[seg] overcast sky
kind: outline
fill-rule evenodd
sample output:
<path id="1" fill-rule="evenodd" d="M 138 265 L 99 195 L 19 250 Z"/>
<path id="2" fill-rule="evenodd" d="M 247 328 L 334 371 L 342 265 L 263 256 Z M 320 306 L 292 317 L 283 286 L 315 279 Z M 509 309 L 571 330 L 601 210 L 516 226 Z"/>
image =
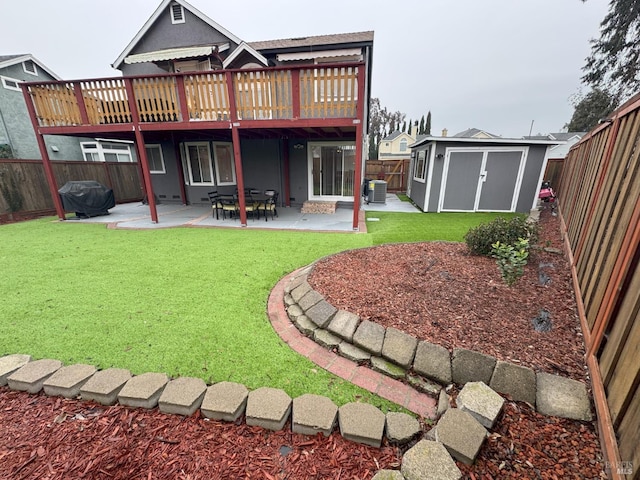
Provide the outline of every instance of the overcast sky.
<path id="1" fill-rule="evenodd" d="M 189 0 L 191 4 L 243 40 L 252 41 L 371 30 L 375 31 L 372 93 L 389 111 L 401 111 L 414 121 L 432 111 L 432 134 L 439 135 L 444 127 L 452 134 L 473 126 L 506 137 L 518 137 L 529 134 L 533 120 L 533 134 L 560 131 L 574 111 L 569 98 L 580 90 L 581 69 L 590 50 L 589 40 L 599 36 L 599 25 L 609 8 L 605 0 L 463 0 L 404 0 L 398 1 L 358 0 L 268 0 L 217 1 L 207 0 Z M 2 27 L 0 31 L 0 54 L 30 53 L 65 80 L 119 75 L 110 66 L 158 6 L 161 0 L 22 0 L 2 3 Z"/>

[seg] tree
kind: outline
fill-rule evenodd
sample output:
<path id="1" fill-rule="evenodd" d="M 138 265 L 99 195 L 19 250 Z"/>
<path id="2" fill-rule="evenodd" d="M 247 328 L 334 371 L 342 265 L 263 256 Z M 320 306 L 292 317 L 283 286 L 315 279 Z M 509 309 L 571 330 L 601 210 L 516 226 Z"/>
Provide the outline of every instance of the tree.
<path id="1" fill-rule="evenodd" d="M 599 121 L 607 117 L 618 105 L 617 98 L 613 95 L 603 90 L 595 88 L 585 96 L 577 96 L 574 102 L 575 109 L 572 117 L 570 121 L 566 126 L 569 132 L 589 131 L 599 123 Z"/>
<path id="2" fill-rule="evenodd" d="M 619 99 L 623 100 L 628 98 L 640 89 L 640 31 L 640 0 L 611 0 L 608 13 L 600 24 L 600 39 L 591 39 L 591 51 L 583 68 L 584 74 L 582 81 L 595 89 L 606 90 Z"/>
<path id="3" fill-rule="evenodd" d="M 394 131 L 405 119 L 405 114 L 398 111 L 391 113 L 384 107 L 382 107 L 378 98 L 372 98 L 369 113 L 369 159 L 377 159 L 379 146 L 382 139 Z"/>
<path id="4" fill-rule="evenodd" d="M 429 135 L 431 135 L 431 113 L 429 110 L 428 112 L 425 124 L 425 129 L 424 134 Z"/>
<path id="5" fill-rule="evenodd" d="M 425 126 L 425 119 L 424 114 L 421 118 L 418 130 L 418 134 L 420 135 L 424 134 Z"/>
<path id="6" fill-rule="evenodd" d="M 407 131 L 408 135 L 412 135 L 412 132 L 413 124 L 412 120 L 409 120 L 408 129 Z"/>

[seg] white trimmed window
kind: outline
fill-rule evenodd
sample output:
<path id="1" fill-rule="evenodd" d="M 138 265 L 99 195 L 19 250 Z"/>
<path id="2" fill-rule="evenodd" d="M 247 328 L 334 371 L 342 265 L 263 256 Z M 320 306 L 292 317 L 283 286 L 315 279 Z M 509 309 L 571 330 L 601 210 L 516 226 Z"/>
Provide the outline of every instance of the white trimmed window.
<path id="1" fill-rule="evenodd" d="M 81 147 L 83 155 L 85 161 L 104 162 L 112 162 L 129 163 L 133 162 L 133 158 L 131 152 L 129 144 L 125 143 L 91 142 L 81 142 Z"/>
<path id="2" fill-rule="evenodd" d="M 427 160 L 429 152 L 429 149 L 425 150 L 417 151 L 417 155 L 415 160 L 414 169 L 414 180 L 422 181 L 424 182 L 426 178 L 426 168 Z"/>
<path id="3" fill-rule="evenodd" d="M 206 185 L 211 186 L 215 185 L 213 175 L 213 169 L 209 142 L 187 142 L 185 145 L 185 151 L 187 168 L 191 185 Z"/>
<path id="4" fill-rule="evenodd" d="M 215 165 L 216 179 L 217 185 L 235 185 L 236 183 L 235 165 L 232 145 L 231 143 L 215 142 L 214 141 L 213 146 Z"/>
<path id="5" fill-rule="evenodd" d="M 170 9 L 171 13 L 171 18 L 172 24 L 178 24 L 185 23 L 185 18 L 184 9 L 182 5 L 173 2 Z"/>
<path id="6" fill-rule="evenodd" d="M 145 147 L 150 173 L 155 174 L 164 174 L 166 173 L 164 161 L 162 151 L 161 145 L 157 144 L 148 144 L 150 145 L 145 145 Z"/>
<path id="7" fill-rule="evenodd" d="M 31 60 L 26 60 L 22 62 L 22 64 L 24 72 L 32 75 L 37 76 L 38 74 L 36 63 Z"/>
<path id="8" fill-rule="evenodd" d="M 17 91 L 21 91 L 21 89 L 19 85 L 20 81 L 20 80 L 2 76 L 0 76 L 1 82 L 2 80 L 2 85 L 5 89 Z"/>
<path id="9" fill-rule="evenodd" d="M 400 140 L 400 146 L 399 148 L 401 152 L 403 152 L 407 151 L 407 139 L 404 138 Z"/>

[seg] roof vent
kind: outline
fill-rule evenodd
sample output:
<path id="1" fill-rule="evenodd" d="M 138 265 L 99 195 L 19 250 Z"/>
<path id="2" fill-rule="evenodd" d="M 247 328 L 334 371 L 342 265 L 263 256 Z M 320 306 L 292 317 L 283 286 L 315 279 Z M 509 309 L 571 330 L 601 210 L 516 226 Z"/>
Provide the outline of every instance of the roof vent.
<path id="1" fill-rule="evenodd" d="M 294 38 L 289 39 L 292 41 L 300 41 L 305 40 L 308 38 L 306 37 L 296 37 Z"/>
<path id="2" fill-rule="evenodd" d="M 185 19 L 183 6 L 177 3 L 173 3 L 171 6 L 171 14 L 172 24 L 174 24 L 185 23 Z"/>

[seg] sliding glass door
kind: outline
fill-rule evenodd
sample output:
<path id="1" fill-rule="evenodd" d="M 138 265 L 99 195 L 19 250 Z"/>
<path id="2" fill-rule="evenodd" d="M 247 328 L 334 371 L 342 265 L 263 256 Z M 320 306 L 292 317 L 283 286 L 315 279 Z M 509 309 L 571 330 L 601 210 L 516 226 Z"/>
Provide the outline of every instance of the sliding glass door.
<path id="1" fill-rule="evenodd" d="M 354 190 L 355 162 L 355 145 L 351 143 L 309 143 L 310 159 L 310 175 L 312 188 L 310 194 L 311 198 L 320 198 L 341 200 L 346 199 L 353 200 Z"/>

